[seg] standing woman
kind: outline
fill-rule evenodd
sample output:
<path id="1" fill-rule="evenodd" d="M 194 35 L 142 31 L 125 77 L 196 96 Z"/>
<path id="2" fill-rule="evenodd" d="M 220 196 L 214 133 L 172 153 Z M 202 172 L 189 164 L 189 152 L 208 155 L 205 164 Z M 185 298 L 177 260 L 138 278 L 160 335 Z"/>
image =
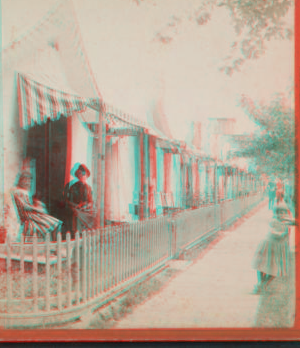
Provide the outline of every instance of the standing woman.
<path id="1" fill-rule="evenodd" d="M 290 256 L 289 241 L 288 226 L 295 223 L 288 219 L 288 210 L 285 206 L 279 205 L 274 208 L 274 214 L 269 226 L 269 232 L 264 240 L 259 244 L 253 260 L 253 268 L 257 270 L 257 274 L 258 282 L 254 289 L 254 293 L 258 293 L 262 290 L 266 290 L 271 281 L 276 277 L 284 277 L 288 275 L 290 264 Z"/>
<path id="2" fill-rule="evenodd" d="M 91 187 L 86 183 L 87 179 L 90 175 L 89 169 L 83 164 L 81 164 L 76 171 L 75 175 L 78 179 L 78 181 L 70 187 L 69 195 L 69 199 L 68 203 L 73 211 L 73 231 L 79 230 L 80 232 L 84 229 L 92 229 L 94 226 L 94 218 L 93 207 L 92 192 Z M 75 238 L 73 234 L 72 239 Z"/>

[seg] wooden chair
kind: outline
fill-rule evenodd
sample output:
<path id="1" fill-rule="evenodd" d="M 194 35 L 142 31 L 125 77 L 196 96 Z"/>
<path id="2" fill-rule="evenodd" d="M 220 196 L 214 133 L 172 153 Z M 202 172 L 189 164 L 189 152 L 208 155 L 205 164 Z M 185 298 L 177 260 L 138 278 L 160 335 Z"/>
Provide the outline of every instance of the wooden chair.
<path id="1" fill-rule="evenodd" d="M 11 192 L 12 201 L 15 208 L 15 210 L 20 226 L 18 237 L 19 238 L 20 233 L 24 238 L 24 242 L 32 242 L 33 238 L 33 232 L 29 227 L 29 222 L 26 217 L 26 214 L 24 214 L 24 210 L 22 205 L 15 192 Z M 40 235 L 38 233 L 37 238 L 38 236 L 38 242 L 43 241 L 44 241 L 44 238 Z"/>

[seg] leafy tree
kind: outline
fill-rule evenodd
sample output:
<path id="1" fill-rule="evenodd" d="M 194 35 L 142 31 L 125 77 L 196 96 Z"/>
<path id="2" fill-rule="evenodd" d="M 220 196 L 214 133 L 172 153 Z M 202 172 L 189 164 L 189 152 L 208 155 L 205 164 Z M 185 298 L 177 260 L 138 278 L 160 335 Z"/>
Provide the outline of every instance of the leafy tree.
<path id="1" fill-rule="evenodd" d="M 243 96 L 241 99 L 241 105 L 247 114 L 249 118 L 253 120 L 258 126 L 258 130 L 250 136 L 240 138 L 233 140 L 233 144 L 236 149 L 231 153 L 231 157 L 243 157 L 253 159 L 259 172 L 264 174 L 277 176 L 283 179 L 293 175 L 295 168 L 295 136 L 294 111 L 287 105 L 286 100 L 282 95 L 279 95 L 268 105 L 253 102 L 250 98 Z"/>
<path id="2" fill-rule="evenodd" d="M 173 39 L 178 31 L 178 27 L 185 21 L 189 21 L 199 26 L 205 25 L 212 17 L 215 9 L 219 7 L 224 7 L 229 11 L 238 40 L 232 43 L 230 55 L 226 58 L 221 70 L 230 75 L 235 71 L 239 70 L 241 66 L 249 59 L 258 59 L 265 51 L 265 46 L 266 42 L 272 39 L 291 39 L 293 35 L 293 31 L 289 25 L 284 22 L 284 18 L 294 3 L 289 0 L 194 0 L 195 6 L 184 13 L 174 13 L 170 14 L 170 19 L 165 28 L 156 35 L 156 39 L 164 44 L 169 44 Z M 132 0 L 139 5 L 147 1 L 152 1 L 154 4 L 160 0 Z"/>

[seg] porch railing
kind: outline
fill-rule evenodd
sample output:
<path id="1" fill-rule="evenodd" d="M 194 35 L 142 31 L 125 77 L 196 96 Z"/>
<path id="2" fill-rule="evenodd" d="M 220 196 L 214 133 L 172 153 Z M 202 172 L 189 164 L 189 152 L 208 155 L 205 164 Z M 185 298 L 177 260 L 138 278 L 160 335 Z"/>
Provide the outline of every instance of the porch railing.
<path id="1" fill-rule="evenodd" d="M 162 216 L 137 222 L 83 232 L 81 237 L 77 231 L 75 240 L 70 240 L 70 234 L 67 234 L 67 240 L 63 242 L 59 233 L 57 242 L 50 242 L 49 238 L 43 243 L 39 243 L 35 237 L 32 243 L 11 243 L 8 237 L 6 244 L 0 244 L 0 259 L 2 263 L 2 267 L 0 287 L 1 291 L 0 306 L 0 325 L 6 327 L 30 327 L 37 326 L 42 327 L 53 323 L 57 324 L 79 318 L 88 310 L 92 311 L 103 304 L 110 297 L 115 296 L 142 277 L 166 264 L 168 260 L 177 256 L 181 251 L 218 230 L 226 223 L 232 222 L 261 201 L 262 193 L 257 193 L 234 200 L 230 200 L 215 204 L 178 212 L 171 216 Z"/>

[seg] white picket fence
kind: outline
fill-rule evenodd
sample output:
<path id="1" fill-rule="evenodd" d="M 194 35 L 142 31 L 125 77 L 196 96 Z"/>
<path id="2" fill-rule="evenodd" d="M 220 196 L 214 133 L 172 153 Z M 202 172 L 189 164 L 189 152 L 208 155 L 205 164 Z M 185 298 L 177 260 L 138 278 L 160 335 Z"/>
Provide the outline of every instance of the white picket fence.
<path id="1" fill-rule="evenodd" d="M 247 196 L 245 195 L 240 197 L 235 200 L 225 200 L 217 204 L 209 205 L 204 205 L 196 209 L 192 209 L 180 212 L 174 216 L 171 222 L 172 226 L 172 234 L 173 238 L 172 245 L 172 256 L 176 256 L 185 249 L 193 245 L 206 238 L 213 233 L 221 229 L 225 229 L 229 225 L 253 208 L 263 199 L 263 193 L 252 193 Z"/>
<path id="2" fill-rule="evenodd" d="M 168 260 L 176 256 L 182 250 L 221 228 L 227 222 L 231 222 L 242 215 L 262 200 L 262 194 L 257 193 L 235 200 L 225 201 L 220 204 L 203 206 L 199 208 L 182 211 L 171 216 L 162 216 L 137 222 L 88 231 L 84 231 L 81 236 L 77 231 L 75 240 L 70 241 L 70 234 L 67 234 L 67 240 L 63 243 L 59 233 L 57 242 L 50 242 L 49 235 L 46 242 L 40 243 L 34 236 L 33 243 L 11 243 L 8 237 L 6 244 L 0 244 L 0 258 L 2 265 L 0 288 L 1 292 L 0 305 L 0 325 L 7 328 L 14 327 L 45 327 L 51 324 L 58 324 L 79 318 L 88 310 L 92 311 L 103 304 L 108 298 L 112 298 L 147 274 L 156 270 L 166 264 Z"/>

